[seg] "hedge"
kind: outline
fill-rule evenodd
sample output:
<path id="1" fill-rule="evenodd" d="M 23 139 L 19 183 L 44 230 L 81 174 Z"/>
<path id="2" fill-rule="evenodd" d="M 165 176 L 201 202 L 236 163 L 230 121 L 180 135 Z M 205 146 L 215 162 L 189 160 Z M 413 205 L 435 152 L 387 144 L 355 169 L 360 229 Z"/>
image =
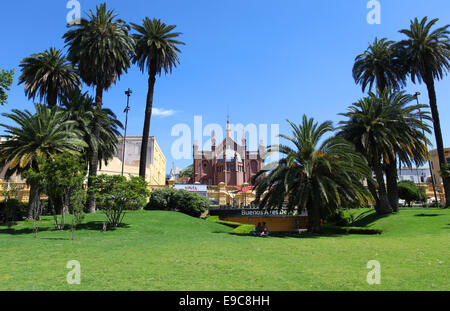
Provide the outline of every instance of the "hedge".
<path id="1" fill-rule="evenodd" d="M 221 220 L 220 221 L 219 216 L 211 216 L 206 219 L 206 220 L 212 222 L 228 226 L 232 228 L 237 228 L 243 224 L 240 223 L 227 221 Z"/>

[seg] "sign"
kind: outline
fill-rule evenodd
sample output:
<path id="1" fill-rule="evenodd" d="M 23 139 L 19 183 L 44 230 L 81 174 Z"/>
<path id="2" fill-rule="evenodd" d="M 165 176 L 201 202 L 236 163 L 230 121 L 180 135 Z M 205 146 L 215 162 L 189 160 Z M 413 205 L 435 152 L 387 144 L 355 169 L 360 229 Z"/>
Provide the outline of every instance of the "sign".
<path id="1" fill-rule="evenodd" d="M 202 196 L 207 196 L 207 185 L 188 184 L 178 184 L 174 186 L 176 190 L 183 190 L 194 193 L 197 193 Z"/>
<path id="2" fill-rule="evenodd" d="M 221 208 L 217 209 L 211 208 L 210 213 L 211 216 L 217 216 L 225 218 L 242 217 L 290 217 L 294 216 L 299 217 L 307 217 L 307 211 L 300 212 L 296 211 L 291 215 L 287 210 L 278 210 L 256 209 L 248 209 L 226 208 L 228 209 Z"/>

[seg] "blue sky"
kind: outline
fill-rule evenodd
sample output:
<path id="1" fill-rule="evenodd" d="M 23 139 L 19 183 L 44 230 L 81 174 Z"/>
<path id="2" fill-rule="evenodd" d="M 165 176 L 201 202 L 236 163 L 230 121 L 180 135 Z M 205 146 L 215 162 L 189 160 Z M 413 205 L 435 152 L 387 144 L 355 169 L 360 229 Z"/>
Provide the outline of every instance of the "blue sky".
<path id="1" fill-rule="evenodd" d="M 123 1 L 107 1 L 108 8 L 114 8 L 121 18 L 129 22 L 140 23 L 145 16 L 159 18 L 168 24 L 176 24 L 178 31 L 183 32 L 181 39 L 187 45 L 182 47 L 181 64 L 169 75 L 163 75 L 157 79 L 154 101 L 154 108 L 176 111 L 172 116 L 152 116 L 151 134 L 156 137 L 167 159 L 167 171 L 172 163 L 171 147 L 176 138 L 171 136 L 171 129 L 175 124 L 186 123 L 192 127 L 195 114 L 203 116 L 203 124 L 218 123 L 224 126 L 229 113 L 231 123 L 280 124 L 281 133 L 288 133 L 287 118 L 298 123 L 304 114 L 319 121 L 331 120 L 337 123 L 341 118 L 338 114 L 363 95 L 359 86 L 355 85 L 351 73 L 355 56 L 363 52 L 376 36 L 397 40 L 403 37 L 397 31 L 409 26 L 410 18 L 427 16 L 440 19 L 440 26 L 450 23 L 450 3 L 446 0 L 381 0 L 381 25 L 371 25 L 366 22 L 368 0 L 315 1 L 295 0 L 288 1 L 240 0 L 184 0 L 162 1 L 135 0 Z M 9 93 L 9 104 L 0 108 L 1 113 L 14 108 L 32 110 L 32 102 L 24 96 L 23 85 L 18 86 L 19 64 L 23 58 L 53 46 L 64 49 L 62 37 L 66 30 L 67 1 L 22 1 L 2 2 L 0 68 L 16 70 L 14 85 Z M 104 105 L 110 108 L 124 121 L 123 110 L 126 104 L 125 90 L 130 87 L 133 91 L 128 131 L 129 135 L 141 135 L 147 90 L 147 76 L 133 66 L 112 89 L 104 94 Z M 436 83 L 436 88 L 444 142 L 446 146 L 450 145 L 448 118 L 450 114 L 450 77 Z M 411 93 L 422 92 L 421 103 L 429 104 L 425 85 L 415 85 L 409 82 L 406 90 Z M 103 1 L 80 0 L 83 12 L 91 9 Z M 190 160 L 176 160 L 176 165 L 183 167 L 191 164 Z M 6 121 L 4 117 L 0 117 L 2 123 Z M 93 89 L 85 88 L 93 94 Z"/>

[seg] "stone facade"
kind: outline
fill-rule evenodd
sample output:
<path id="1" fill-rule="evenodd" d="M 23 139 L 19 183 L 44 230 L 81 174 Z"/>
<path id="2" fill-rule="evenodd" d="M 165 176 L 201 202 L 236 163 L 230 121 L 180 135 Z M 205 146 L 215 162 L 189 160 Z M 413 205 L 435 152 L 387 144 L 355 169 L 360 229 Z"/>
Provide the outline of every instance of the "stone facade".
<path id="1" fill-rule="evenodd" d="M 199 151 L 197 142 L 195 142 L 193 147 L 194 167 L 194 171 L 193 182 L 208 185 L 216 185 L 223 183 L 226 185 L 241 186 L 245 183 L 251 184 L 253 177 L 262 169 L 264 162 L 261 156 L 265 150 L 261 141 L 257 151 L 247 151 L 247 144 L 244 132 L 242 136 L 242 143 L 238 144 L 231 136 L 230 124 L 228 121 L 227 125 L 226 138 L 217 146 L 214 131 L 211 142 L 211 151 Z"/>

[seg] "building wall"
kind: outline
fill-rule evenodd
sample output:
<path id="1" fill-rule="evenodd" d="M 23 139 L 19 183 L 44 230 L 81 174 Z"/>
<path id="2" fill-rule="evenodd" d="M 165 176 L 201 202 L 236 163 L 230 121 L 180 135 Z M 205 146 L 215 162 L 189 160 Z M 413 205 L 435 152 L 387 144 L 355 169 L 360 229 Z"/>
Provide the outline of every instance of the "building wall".
<path id="1" fill-rule="evenodd" d="M 154 137 L 150 137 L 149 140 L 147 156 L 147 160 L 146 181 L 151 185 L 165 185 L 166 159 L 162 151 Z M 139 163 L 142 141 L 142 137 L 134 136 L 126 137 L 124 175 L 139 176 Z M 115 157 L 107 165 L 103 165 L 97 174 L 105 174 L 114 175 L 121 174 L 122 170 L 123 146 L 123 142 L 121 142 L 118 147 L 118 151 Z"/>
<path id="2" fill-rule="evenodd" d="M 439 172 L 440 170 L 439 158 L 438 156 L 437 149 L 433 150 L 429 152 L 432 170 L 434 179 L 437 185 L 443 183 L 443 181 L 441 177 Z M 444 149 L 444 153 L 447 163 L 449 163 L 450 165 L 450 148 L 446 148 Z"/>

